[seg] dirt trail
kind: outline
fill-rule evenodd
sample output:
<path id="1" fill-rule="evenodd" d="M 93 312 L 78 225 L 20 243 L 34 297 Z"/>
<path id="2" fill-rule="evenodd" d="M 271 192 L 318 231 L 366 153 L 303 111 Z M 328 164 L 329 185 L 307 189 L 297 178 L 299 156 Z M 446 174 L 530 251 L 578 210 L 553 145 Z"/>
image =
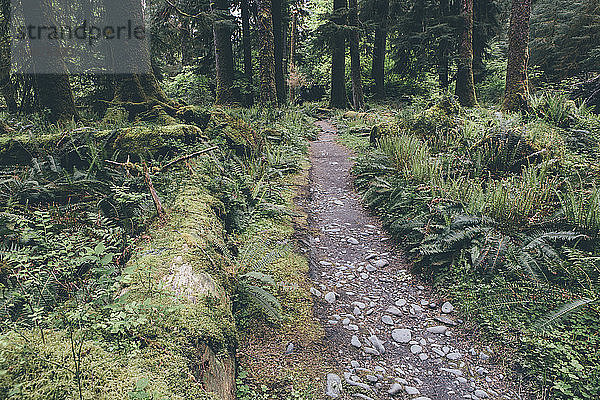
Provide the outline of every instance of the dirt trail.
<path id="1" fill-rule="evenodd" d="M 320 135 L 311 145 L 311 191 L 307 206 L 311 230 L 310 245 L 312 292 L 316 299 L 316 313 L 326 331 L 326 341 L 335 354 L 340 375 L 330 374 L 327 379 L 330 396 L 339 398 L 437 400 L 458 399 L 521 399 L 517 391 L 501 372 L 502 357 L 497 356 L 492 349 L 483 347 L 471 339 L 449 303 L 442 303 L 408 271 L 405 263 L 376 219 L 368 214 L 352 186 L 350 170 L 352 164 L 349 151 L 337 142 L 336 128 L 327 121 L 319 121 Z"/>

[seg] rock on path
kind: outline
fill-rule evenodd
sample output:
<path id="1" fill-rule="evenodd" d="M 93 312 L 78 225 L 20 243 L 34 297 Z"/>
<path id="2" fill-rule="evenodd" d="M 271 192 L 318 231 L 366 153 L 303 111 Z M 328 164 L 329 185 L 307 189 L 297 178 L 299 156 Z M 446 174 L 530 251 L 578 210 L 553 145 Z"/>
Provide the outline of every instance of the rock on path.
<path id="1" fill-rule="evenodd" d="M 343 379 L 338 380 L 337 374 L 324 377 L 328 384 L 323 389 L 329 396 L 344 399 L 348 398 L 445 400 L 464 399 L 520 399 L 494 363 L 493 351 L 484 348 L 461 330 L 460 320 L 455 317 L 453 304 L 439 301 L 408 271 L 376 219 L 370 216 L 362 206 L 358 195 L 353 191 L 350 173 L 351 164 L 349 151 L 336 142 L 336 128 L 326 121 L 320 121 L 316 124 L 323 130 L 317 140 L 311 144 L 310 153 L 312 164 L 310 194 L 305 207 L 309 215 L 310 228 L 308 253 L 312 261 L 310 274 L 312 282 L 311 292 L 315 295 L 315 311 L 326 331 L 326 342 L 338 356 L 335 362 Z"/>

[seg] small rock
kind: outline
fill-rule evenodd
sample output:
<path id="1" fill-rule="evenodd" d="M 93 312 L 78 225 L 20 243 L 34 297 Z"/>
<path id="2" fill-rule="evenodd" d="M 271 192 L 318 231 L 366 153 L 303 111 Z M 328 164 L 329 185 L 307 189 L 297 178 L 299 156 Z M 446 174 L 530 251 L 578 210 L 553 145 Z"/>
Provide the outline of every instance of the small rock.
<path id="1" fill-rule="evenodd" d="M 440 368 L 441 370 L 452 374 L 458 377 L 459 377 L 463 375 L 463 372 L 461 370 L 449 368 Z"/>
<path id="2" fill-rule="evenodd" d="M 401 392 L 402 390 L 402 386 L 399 384 L 394 382 L 388 391 L 388 394 L 393 395 L 395 395 Z"/>
<path id="3" fill-rule="evenodd" d="M 431 327 L 427 328 L 427 331 L 431 333 L 440 334 L 445 334 L 448 328 L 445 326 L 433 326 L 435 327 Z"/>
<path id="4" fill-rule="evenodd" d="M 404 299 L 401 299 L 397 300 L 394 304 L 398 307 L 402 307 L 406 305 L 407 303 L 408 302 Z"/>
<path id="5" fill-rule="evenodd" d="M 363 349 L 366 354 L 375 355 L 377 356 L 381 354 L 375 349 L 370 347 L 364 347 L 364 349 Z"/>
<path id="6" fill-rule="evenodd" d="M 412 332 L 408 329 L 394 329 L 392 332 L 392 337 L 396 342 L 403 343 L 407 343 L 411 341 L 412 337 Z"/>
<path id="7" fill-rule="evenodd" d="M 362 346 L 360 341 L 358 337 L 359 336 L 353 335 L 351 341 L 351 343 L 354 347 L 359 348 Z"/>
<path id="8" fill-rule="evenodd" d="M 404 389 L 408 395 L 416 395 L 420 394 L 420 391 L 415 387 L 409 386 L 405 386 Z"/>
<path id="9" fill-rule="evenodd" d="M 354 245 L 358 245 L 359 243 L 359 242 L 356 238 L 350 237 L 348 239 L 347 237 L 347 242 Z"/>
<path id="10" fill-rule="evenodd" d="M 394 325 L 394 322 L 392 318 L 388 315 L 383 315 L 381 319 L 384 324 L 390 325 Z"/>
<path id="11" fill-rule="evenodd" d="M 335 398 L 339 397 L 342 388 L 341 379 L 337 374 L 329 373 L 327 376 L 327 389 L 326 394 L 331 397 Z"/>
<path id="12" fill-rule="evenodd" d="M 378 378 L 376 376 L 369 374 L 368 373 L 365 377 L 368 381 L 374 383 L 378 381 Z"/>
<path id="13" fill-rule="evenodd" d="M 335 302 L 336 298 L 336 294 L 333 292 L 329 292 L 325 295 L 325 299 L 328 303 L 333 304 Z"/>
<path id="14" fill-rule="evenodd" d="M 373 262 L 373 265 L 378 268 L 382 268 L 388 265 L 389 264 L 388 260 L 384 259 L 378 259 Z"/>
<path id="15" fill-rule="evenodd" d="M 402 311 L 398 308 L 395 306 L 391 306 L 387 308 L 386 312 L 393 315 L 397 316 L 401 316 L 402 315 Z"/>
<path id="16" fill-rule="evenodd" d="M 484 399 L 489 397 L 488 393 L 482 390 L 478 389 L 479 390 L 475 390 L 474 395 L 481 399 Z"/>
<path id="17" fill-rule="evenodd" d="M 373 335 L 368 338 L 369 340 L 375 348 L 376 349 L 380 352 L 379 353 L 383 354 L 385 353 L 385 349 L 382 342 L 381 341 L 376 335 Z"/>
<path id="18" fill-rule="evenodd" d="M 294 344 L 291 342 L 290 342 L 287 347 L 285 351 L 285 354 L 291 354 L 294 350 Z"/>
<path id="19" fill-rule="evenodd" d="M 453 305 L 451 304 L 452 303 L 446 302 L 442 305 L 441 310 L 442 312 L 446 314 L 452 313 L 454 309 Z"/>
<path id="20" fill-rule="evenodd" d="M 451 360 L 457 360 L 461 358 L 463 356 L 459 353 L 457 352 L 447 353 L 446 357 Z"/>
<path id="21" fill-rule="evenodd" d="M 418 345 L 415 344 L 410 347 L 410 350 L 412 354 L 418 354 L 422 352 L 422 346 Z"/>
<path id="22" fill-rule="evenodd" d="M 314 288 L 311 287 L 310 290 L 311 294 L 312 294 L 317 297 L 321 297 L 322 294 L 318 289 Z"/>

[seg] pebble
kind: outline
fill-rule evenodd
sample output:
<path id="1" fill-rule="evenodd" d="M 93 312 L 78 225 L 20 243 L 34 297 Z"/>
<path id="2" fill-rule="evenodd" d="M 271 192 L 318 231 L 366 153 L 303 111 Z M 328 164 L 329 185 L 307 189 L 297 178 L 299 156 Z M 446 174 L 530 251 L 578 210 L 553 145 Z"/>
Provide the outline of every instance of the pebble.
<path id="1" fill-rule="evenodd" d="M 397 383 L 393 383 L 387 393 L 391 395 L 395 395 L 401 392 L 402 390 L 402 386 L 399 384 Z"/>
<path id="2" fill-rule="evenodd" d="M 392 332 L 392 337 L 396 342 L 403 343 L 408 343 L 411 341 L 412 337 L 412 332 L 408 329 L 394 329 Z"/>
<path id="3" fill-rule="evenodd" d="M 374 383 L 378 381 L 378 378 L 376 376 L 369 374 L 368 373 L 365 377 L 368 381 Z"/>
<path id="4" fill-rule="evenodd" d="M 420 391 L 415 387 L 409 386 L 405 386 L 404 389 L 408 395 L 416 395 L 420 394 Z"/>
<path id="5" fill-rule="evenodd" d="M 359 348 L 362 346 L 360 341 L 358 337 L 359 336 L 353 335 L 351 341 L 351 343 L 354 347 Z"/>
<path id="6" fill-rule="evenodd" d="M 441 368 L 441 370 L 452 374 L 458 377 L 462 376 L 463 374 L 464 373 L 460 370 L 451 368 Z"/>
<path id="7" fill-rule="evenodd" d="M 397 316 L 401 316 L 402 315 L 402 311 L 398 308 L 395 306 L 391 306 L 387 308 L 386 312 L 393 315 Z"/>
<path id="8" fill-rule="evenodd" d="M 442 305 L 441 310 L 442 312 L 446 314 L 452 313 L 454 310 L 454 308 L 452 304 L 448 302 L 446 302 Z"/>
<path id="9" fill-rule="evenodd" d="M 401 299 L 397 300 L 394 304 L 398 307 L 402 307 L 406 305 L 407 303 L 408 302 L 404 299 Z"/>
<path id="10" fill-rule="evenodd" d="M 431 327 L 427 328 L 427 331 L 431 333 L 440 334 L 445 334 L 448 328 L 445 326 L 433 326 L 435 327 Z"/>
<path id="11" fill-rule="evenodd" d="M 326 394 L 332 398 L 336 398 L 340 396 L 342 386 L 341 385 L 341 379 L 338 375 L 333 373 L 329 373 L 328 375 L 327 373 L 327 389 Z"/>
<path id="12" fill-rule="evenodd" d="M 422 352 L 422 346 L 418 345 L 415 344 L 410 347 L 410 350 L 412 354 L 418 354 Z"/>
<path id="13" fill-rule="evenodd" d="M 383 344 L 379 338 L 375 335 L 371 335 L 368 339 L 375 348 L 375 349 L 379 351 L 379 353 L 384 354 L 385 352 L 385 348 L 383 345 Z"/>
<path id="14" fill-rule="evenodd" d="M 310 290 L 311 294 L 312 294 L 317 297 L 321 297 L 322 294 L 318 289 L 314 288 L 311 287 Z"/>
<path id="15" fill-rule="evenodd" d="M 481 399 L 484 399 L 489 397 L 488 393 L 482 390 L 478 389 L 479 390 L 475 390 L 474 395 Z"/>
<path id="16" fill-rule="evenodd" d="M 388 325 L 394 325 L 394 322 L 392 318 L 388 315 L 383 315 L 381 319 L 383 323 L 387 324 Z"/>
<path id="17" fill-rule="evenodd" d="M 333 292 L 329 292 L 325 295 L 325 299 L 328 303 L 333 304 L 335 302 L 336 298 L 336 294 Z"/>
<path id="18" fill-rule="evenodd" d="M 447 353 L 446 357 L 451 360 L 457 360 L 461 358 L 463 356 L 459 353 L 457 352 Z"/>
<path id="19" fill-rule="evenodd" d="M 378 268 L 382 268 L 388 265 L 389 264 L 388 260 L 384 259 L 378 259 L 373 262 L 373 265 Z"/>
<path id="20" fill-rule="evenodd" d="M 359 243 L 359 242 L 356 238 L 350 237 L 348 239 L 347 237 L 347 242 L 354 245 L 358 245 Z"/>

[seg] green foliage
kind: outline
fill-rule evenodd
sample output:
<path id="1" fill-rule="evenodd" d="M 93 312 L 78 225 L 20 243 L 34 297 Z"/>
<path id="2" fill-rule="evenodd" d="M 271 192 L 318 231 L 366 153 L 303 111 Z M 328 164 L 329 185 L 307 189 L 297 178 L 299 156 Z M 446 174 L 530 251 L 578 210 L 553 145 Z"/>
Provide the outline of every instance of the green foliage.
<path id="1" fill-rule="evenodd" d="M 367 203 L 382 219 L 386 228 L 403 243 L 413 257 L 415 269 L 447 289 L 466 314 L 486 328 L 488 333 L 510 343 L 517 351 L 517 365 L 526 378 L 549 390 L 552 399 L 594 399 L 598 392 L 589 382 L 599 382 L 600 355 L 587 339 L 598 329 L 598 301 L 600 294 L 600 269 L 598 265 L 598 194 L 596 178 L 588 172 L 598 162 L 564 145 L 569 139 L 569 126 L 583 126 L 592 132 L 595 119 L 572 104 L 563 112 L 563 106 L 569 100 L 563 97 L 534 107 L 545 112 L 527 122 L 483 110 L 468 112 L 450 111 L 447 115 L 456 128 L 451 140 L 430 141 L 418 124 L 412 124 L 419 114 L 439 106 L 417 105 L 398 116 L 397 131 L 381 138 L 376 149 L 363 150 L 354 168 L 355 183 Z M 428 131 L 446 130 L 448 120 L 432 118 Z M 589 165 L 574 172 L 571 166 L 583 157 Z"/>
<path id="2" fill-rule="evenodd" d="M 164 86 L 165 93 L 171 98 L 177 100 L 182 101 L 187 104 L 201 106 L 208 106 L 214 102 L 212 94 L 210 90 L 208 78 L 203 75 L 199 75 L 196 68 L 185 66 L 179 74 L 169 78 L 165 81 Z"/>

